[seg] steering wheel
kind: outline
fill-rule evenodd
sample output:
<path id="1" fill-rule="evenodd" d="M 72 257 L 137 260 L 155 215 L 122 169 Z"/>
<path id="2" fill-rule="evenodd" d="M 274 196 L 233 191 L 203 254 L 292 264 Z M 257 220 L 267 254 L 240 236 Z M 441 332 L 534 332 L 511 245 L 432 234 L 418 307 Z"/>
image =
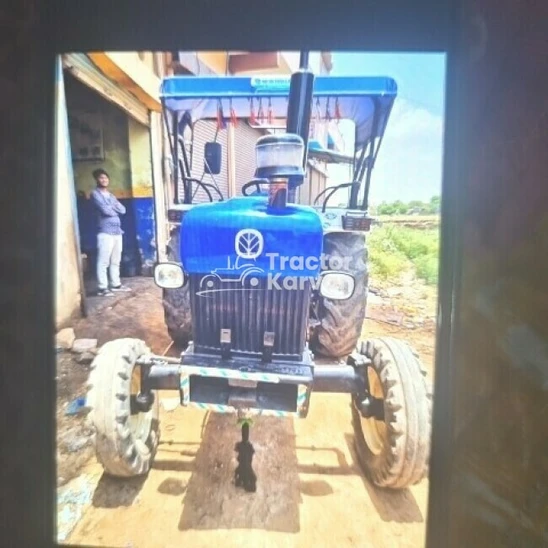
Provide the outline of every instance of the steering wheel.
<path id="1" fill-rule="evenodd" d="M 254 179 L 242 185 L 242 194 L 245 196 L 249 196 L 253 195 L 252 193 L 248 193 L 248 189 L 254 186 L 256 187 L 256 194 L 262 194 L 262 192 L 260 186 L 262 184 L 269 184 L 269 180 L 265 179 Z"/>
<path id="2" fill-rule="evenodd" d="M 214 201 L 211 192 L 207 189 L 213 189 L 220 199 L 217 201 L 224 201 L 224 197 L 217 187 L 213 185 L 199 180 L 195 178 L 187 178 L 186 181 L 192 184 L 193 183 L 202 188 L 208 197 L 211 203 Z"/>
<path id="3" fill-rule="evenodd" d="M 349 183 L 343 183 L 335 186 L 327 187 L 321 192 L 317 195 L 313 203 L 315 205 L 316 205 L 320 197 L 327 193 L 329 193 L 325 199 L 322 205 L 322 213 L 324 213 L 326 209 L 328 202 L 332 196 L 336 191 L 341 189 L 355 186 L 359 186 L 359 182 L 354 181 Z"/>

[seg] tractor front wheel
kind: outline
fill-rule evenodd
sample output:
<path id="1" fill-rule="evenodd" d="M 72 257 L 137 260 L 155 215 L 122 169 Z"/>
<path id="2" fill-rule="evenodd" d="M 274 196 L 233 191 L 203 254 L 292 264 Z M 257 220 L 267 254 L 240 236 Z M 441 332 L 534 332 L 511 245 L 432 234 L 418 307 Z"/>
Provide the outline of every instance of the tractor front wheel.
<path id="1" fill-rule="evenodd" d="M 364 418 L 359 408 L 359 398 L 353 397 L 352 411 L 356 450 L 361 467 L 372 482 L 379 487 L 397 489 L 403 489 L 419 482 L 428 474 L 430 447 L 432 395 L 425 378 L 426 372 L 415 353 L 407 343 L 391 338 L 382 338 L 363 342 L 358 347 L 358 351 L 372 362 L 365 368 L 371 399 L 382 404 L 384 416 L 382 420 L 374 417 Z"/>
<path id="2" fill-rule="evenodd" d="M 175 344 L 181 349 L 185 349 L 192 337 L 192 325 L 189 284 L 187 283 L 182 288 L 174 289 L 163 289 L 163 303 L 165 322 L 170 337 Z M 167 251 L 167 257 L 169 261 L 179 263 L 181 262 L 180 255 L 180 227 L 175 227 L 171 233 Z"/>
<path id="3" fill-rule="evenodd" d="M 140 391 L 140 366 L 136 365 L 137 358 L 149 352 L 144 342 L 136 339 L 120 339 L 106 343 L 100 350 L 91 365 L 86 405 L 89 409 L 88 419 L 94 432 L 96 456 L 108 476 L 127 477 L 145 475 L 150 469 L 159 442 L 159 407 L 157 394 L 151 409 L 145 412 L 139 409 L 136 404 L 136 397 Z"/>
<path id="4" fill-rule="evenodd" d="M 324 253 L 328 260 L 327 270 L 335 269 L 351 274 L 355 281 L 355 290 L 351 298 L 343 301 L 328 299 L 320 296 L 318 303 L 314 305 L 311 316 L 318 324 L 311 329 L 310 344 L 311 350 L 322 357 L 338 359 L 347 357 L 354 350 L 361 334 L 363 324 L 365 320 L 368 288 L 367 251 L 365 233 L 341 232 L 332 232 L 324 235 Z"/>

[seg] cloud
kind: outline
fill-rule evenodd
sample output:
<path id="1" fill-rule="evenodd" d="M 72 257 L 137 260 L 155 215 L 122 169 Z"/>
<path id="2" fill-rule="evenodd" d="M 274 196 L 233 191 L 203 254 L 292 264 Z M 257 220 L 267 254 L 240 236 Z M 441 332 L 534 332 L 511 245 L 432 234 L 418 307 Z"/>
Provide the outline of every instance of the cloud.
<path id="1" fill-rule="evenodd" d="M 396 101 L 377 160 L 373 173 L 370 196 L 373 202 L 397 200 L 408 201 L 413 199 L 428 200 L 431 196 L 440 194 L 441 190 L 443 143 L 443 118 L 431 113 L 423 107 L 418 107 L 401 98 Z"/>
<path id="2" fill-rule="evenodd" d="M 439 195 L 441 191 L 443 143 L 443 119 L 424 108 L 402 98 L 398 98 L 395 103 L 372 175 L 370 194 L 370 202 L 375 203 L 398 200 L 406 201 L 415 200 L 428 200 L 434 195 Z M 348 179 L 347 171 L 342 168 L 329 169 L 332 178 L 331 184 L 338 182 L 340 177 Z M 344 137 L 347 143 L 352 143 L 352 136 L 348 135 Z"/>

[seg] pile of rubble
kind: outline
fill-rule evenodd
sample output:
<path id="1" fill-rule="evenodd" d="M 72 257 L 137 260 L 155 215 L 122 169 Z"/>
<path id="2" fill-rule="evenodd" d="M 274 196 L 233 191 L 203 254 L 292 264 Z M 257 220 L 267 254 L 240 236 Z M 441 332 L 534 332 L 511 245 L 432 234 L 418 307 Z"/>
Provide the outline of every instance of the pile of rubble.
<path id="1" fill-rule="evenodd" d="M 91 442 L 92 432 L 86 421 L 87 412 L 85 403 L 86 389 L 85 385 L 89 374 L 89 367 L 98 352 L 98 339 L 76 338 L 74 329 L 66 328 L 58 332 L 56 336 L 57 368 L 56 374 L 57 388 L 57 410 L 56 415 L 57 429 L 57 484 L 59 488 L 77 476 L 92 456 L 94 452 Z"/>
<path id="2" fill-rule="evenodd" d="M 403 276 L 399 284 L 395 285 L 391 282 L 375 282 L 375 286 L 369 287 L 367 314 L 367 318 L 409 329 L 423 329 L 430 330 L 435 329 L 437 296 L 435 287 L 430 287 L 408 274 Z"/>
<path id="3" fill-rule="evenodd" d="M 88 364 L 92 362 L 97 352 L 98 339 L 76 338 L 74 330 L 71 328 L 65 328 L 58 332 L 56 338 L 56 351 L 59 352 L 69 351 L 76 355 L 76 362 L 83 364 Z"/>

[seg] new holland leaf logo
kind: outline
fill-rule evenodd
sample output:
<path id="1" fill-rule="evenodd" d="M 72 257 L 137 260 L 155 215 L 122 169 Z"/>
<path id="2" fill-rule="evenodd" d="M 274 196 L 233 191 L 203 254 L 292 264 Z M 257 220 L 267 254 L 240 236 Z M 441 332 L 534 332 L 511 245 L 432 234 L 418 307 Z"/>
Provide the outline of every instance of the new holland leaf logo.
<path id="1" fill-rule="evenodd" d="M 255 259 L 262 254 L 264 246 L 264 239 L 261 233 L 257 229 L 243 229 L 238 232 L 235 238 L 235 251 L 238 256 L 244 259 Z"/>

